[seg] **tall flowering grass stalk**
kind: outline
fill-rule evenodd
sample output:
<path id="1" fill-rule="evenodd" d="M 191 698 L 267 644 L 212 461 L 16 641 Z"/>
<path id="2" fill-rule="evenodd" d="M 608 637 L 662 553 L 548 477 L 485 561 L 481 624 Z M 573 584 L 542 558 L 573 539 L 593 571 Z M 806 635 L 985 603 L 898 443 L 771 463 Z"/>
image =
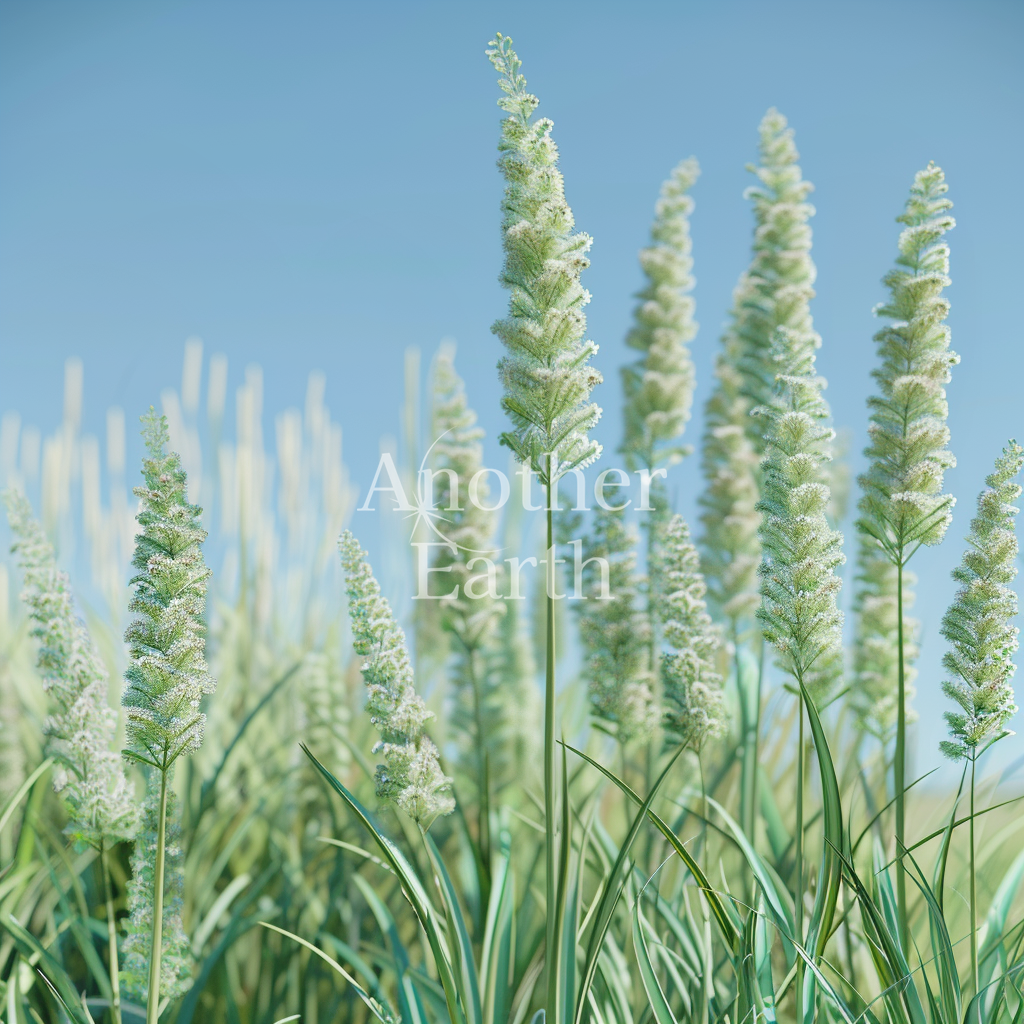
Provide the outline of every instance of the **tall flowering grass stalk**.
<path id="1" fill-rule="evenodd" d="M 135 838 L 140 824 L 133 791 L 114 746 L 118 716 L 108 703 L 108 675 L 82 620 L 75 613 L 68 575 L 57 568 L 54 551 L 24 495 L 9 490 L 5 494 L 9 521 L 16 539 L 12 549 L 18 556 L 24 575 L 23 600 L 34 623 L 32 634 L 39 642 L 38 664 L 52 710 L 44 727 L 48 754 L 56 759 L 53 787 L 61 797 L 69 814 L 65 833 L 74 844 L 91 846 L 100 853 L 108 931 L 108 954 L 113 1020 L 120 1022 L 120 973 L 116 923 L 108 857 L 112 846 Z"/>
<path id="2" fill-rule="evenodd" d="M 155 811 L 148 812 L 156 827 L 152 883 L 133 910 L 133 919 L 143 920 L 149 912 L 143 901 L 152 894 L 152 940 L 149 952 L 147 1024 L 156 1024 L 159 1015 L 163 966 L 164 908 L 167 877 L 167 817 L 172 767 L 181 756 L 196 752 L 202 744 L 205 718 L 199 707 L 203 697 L 214 692 L 216 683 L 208 671 L 205 656 L 205 601 L 210 572 L 205 565 L 201 546 L 207 534 L 200 524 L 201 509 L 187 500 L 187 479 L 178 455 L 168 451 L 168 421 L 151 410 L 142 420 L 147 454 L 143 461 L 144 485 L 133 489 L 141 504 L 137 519 L 140 526 L 132 563 L 137 572 L 130 582 L 135 589 L 128 607 L 136 616 L 125 633 L 130 659 L 122 701 L 126 711 L 126 758 L 151 769 L 159 779 L 159 798 Z"/>
<path id="3" fill-rule="evenodd" d="M 943 692 L 959 707 L 944 714 L 952 738 L 941 743 L 942 752 L 952 759 L 970 762 L 970 912 L 972 977 L 975 994 L 979 993 L 975 817 L 975 768 L 980 752 L 1006 734 L 1005 725 L 1017 711 L 1011 679 L 1017 667 L 1011 659 L 1018 648 L 1018 628 L 1012 624 L 1018 613 L 1018 597 L 1010 585 L 1017 574 L 1016 560 L 1019 548 L 1014 525 L 1019 509 L 1013 504 L 1023 491 L 1017 480 L 1024 464 L 1024 447 L 1011 439 L 998 459 L 977 501 L 977 513 L 972 521 L 965 554 L 952 576 L 961 585 L 942 622 L 942 635 L 951 645 L 942 662 L 951 679 L 943 683 Z"/>
<path id="4" fill-rule="evenodd" d="M 897 897 L 904 949 L 909 941 L 903 850 L 906 845 L 906 747 L 908 664 L 904 618 L 904 569 L 920 546 L 940 544 L 951 519 L 954 497 L 943 492 L 944 472 L 956 464 L 949 450 L 948 407 L 944 388 L 959 357 L 950 350 L 950 328 L 944 323 L 950 308 L 942 290 L 949 285 L 949 249 L 942 236 L 954 226 L 943 171 L 932 163 L 916 174 L 904 211 L 897 219 L 904 227 L 899 237 L 896 267 L 883 278 L 891 297 L 875 311 L 892 321 L 875 335 L 880 365 L 873 373 L 879 392 L 869 399 L 869 469 L 858 479 L 862 489 L 857 528 L 873 541 L 896 568 L 897 683 L 896 704 L 897 716 L 893 772 L 896 808 Z"/>
<path id="5" fill-rule="evenodd" d="M 667 489 L 656 469 L 680 461 L 691 449 L 679 443 L 691 414 L 696 375 L 689 345 L 698 333 L 695 311 L 692 247 L 689 222 L 695 205 L 689 193 L 700 175 L 699 163 L 692 157 L 680 162 L 662 186 L 650 232 L 650 245 L 639 252 L 639 260 L 646 282 L 633 313 L 633 325 L 626 337 L 626 345 L 642 354 L 631 364 L 622 369 L 624 435 L 620 448 L 631 471 L 645 470 L 651 475 L 650 510 L 644 513 L 647 571 L 645 584 L 649 673 L 656 679 L 658 670 L 658 618 L 656 609 L 660 588 L 659 533 L 665 529 L 670 513 Z"/>
<path id="6" fill-rule="evenodd" d="M 648 656 L 651 622 L 638 606 L 640 581 L 636 563 L 637 534 L 626 521 L 622 511 L 598 508 L 595 512 L 593 527 L 581 548 L 582 560 L 599 559 L 585 570 L 584 600 L 576 605 L 580 639 L 586 652 L 582 675 L 588 684 L 592 713 L 598 726 L 611 733 L 623 748 L 633 742 L 649 742 L 662 714 L 654 690 Z"/>
<path id="7" fill-rule="evenodd" d="M 834 432 L 827 423 L 830 413 L 822 393 L 825 383 L 815 372 L 815 342 L 808 334 L 794 335 L 780 327 L 776 334 L 773 356 L 777 369 L 772 405 L 757 410 L 767 421 L 762 498 L 757 507 L 763 513 L 760 534 L 763 557 L 760 568 L 762 605 L 758 611 L 765 639 L 776 648 L 778 666 L 797 682 L 799 706 L 795 855 L 795 912 L 796 940 L 804 943 L 804 810 L 805 714 L 817 716 L 812 687 L 819 682 L 823 667 L 831 666 L 841 657 L 843 616 L 836 603 L 842 580 L 835 573 L 844 562 L 842 535 L 829 526 L 830 496 L 828 466 Z M 802 1022 L 812 1010 L 804 985 L 804 964 L 797 965 L 797 1008 Z M 834 853 L 825 852 L 819 877 L 817 902 L 826 898 L 825 874 L 834 868 Z M 816 947 L 827 926 L 812 938 Z M 814 924 L 821 929 L 821 917 Z"/>
<path id="8" fill-rule="evenodd" d="M 558 978 L 552 966 L 561 925 L 556 912 L 555 704 L 555 558 L 553 512 L 558 478 L 573 468 L 583 468 L 598 458 L 602 447 L 587 436 L 602 412 L 589 396 L 602 377 L 589 363 L 598 346 L 584 339 L 586 318 L 583 310 L 590 297 L 579 281 L 581 272 L 589 266 L 590 236 L 574 232 L 574 219 L 566 198 L 550 119 L 532 119 L 539 99 L 528 92 L 511 40 L 498 33 L 487 54 L 499 74 L 500 106 L 508 116 L 502 121 L 499 166 L 506 181 L 502 227 L 505 262 L 500 281 L 511 291 L 508 315 L 491 328 L 508 351 L 497 367 L 505 390 L 502 403 L 514 429 L 501 435 L 501 442 L 538 474 L 547 491 L 545 747 L 544 758 L 545 794 L 548 993 L 546 1002 L 548 1024 L 559 1024 Z"/>
<path id="9" fill-rule="evenodd" d="M 727 618 L 734 657 L 734 671 L 741 698 L 743 751 L 741 823 L 752 831 L 756 799 L 756 767 L 760 728 L 762 672 L 760 666 L 752 693 L 743 692 L 740 647 L 758 604 L 757 568 L 761 560 L 756 505 L 761 495 L 760 460 L 765 450 L 764 425 L 751 411 L 772 403 L 777 369 L 772 355 L 778 329 L 785 330 L 795 343 L 814 346 L 821 343 L 813 328 L 810 307 L 816 271 L 811 255 L 812 234 L 808 221 L 815 211 L 806 199 L 814 187 L 803 179 L 793 133 L 784 116 L 772 107 L 759 124 L 759 163 L 747 167 L 759 180 L 744 193 L 753 202 L 754 228 L 752 260 L 734 289 L 729 322 L 715 366 L 715 386 L 706 406 L 702 468 L 706 483 L 701 500 L 703 533 L 701 538 L 702 564 L 713 607 Z"/>
<path id="10" fill-rule="evenodd" d="M 812 233 L 808 222 L 815 209 L 805 200 L 814 187 L 802 178 L 793 132 L 784 116 L 773 108 L 766 113 L 759 126 L 760 164 L 749 167 L 759 181 L 745 193 L 753 201 L 755 221 L 752 262 L 735 287 L 731 325 L 725 341 L 726 352 L 733 350 L 741 380 L 740 390 L 753 408 L 771 405 L 775 391 L 776 368 L 774 356 L 776 332 L 781 328 L 800 344 L 816 346 L 821 342 L 814 331 L 810 308 L 816 271 L 811 255 Z M 747 417 L 745 422 L 748 438 L 758 454 L 763 452 L 766 444 L 759 421 Z"/>
<path id="11" fill-rule="evenodd" d="M 692 157 L 681 162 L 662 186 L 651 230 L 651 245 L 640 251 L 639 258 L 646 282 L 634 312 L 634 325 L 625 338 L 627 346 L 642 353 L 636 361 L 621 370 L 625 400 L 622 451 L 630 468 L 644 467 L 649 469 L 687 454 L 677 443 L 690 417 L 696 376 L 688 345 L 696 337 L 698 326 L 694 319 L 692 244 L 689 223 L 694 204 L 689 192 L 699 177 L 699 163 Z"/>
<path id="12" fill-rule="evenodd" d="M 361 671 L 367 686 L 367 712 L 382 738 L 373 750 L 383 755 L 383 763 L 376 767 L 376 793 L 381 800 L 394 804 L 426 831 L 436 818 L 454 810 L 450 779 L 442 772 L 437 749 L 424 729 L 433 716 L 416 691 L 403 630 L 398 625 L 366 559 L 366 554 L 348 529 L 338 541 L 346 578 L 354 650 L 365 659 Z"/>
<path id="13" fill-rule="evenodd" d="M 666 730 L 675 741 L 694 750 L 699 755 L 705 741 L 722 734 L 726 724 L 721 677 L 714 662 L 722 639 L 706 608 L 706 584 L 699 570 L 700 560 L 686 523 L 680 514 L 671 519 L 664 536 L 664 591 L 660 599 L 659 612 L 665 639 L 674 650 L 662 656 L 661 664 Z"/>

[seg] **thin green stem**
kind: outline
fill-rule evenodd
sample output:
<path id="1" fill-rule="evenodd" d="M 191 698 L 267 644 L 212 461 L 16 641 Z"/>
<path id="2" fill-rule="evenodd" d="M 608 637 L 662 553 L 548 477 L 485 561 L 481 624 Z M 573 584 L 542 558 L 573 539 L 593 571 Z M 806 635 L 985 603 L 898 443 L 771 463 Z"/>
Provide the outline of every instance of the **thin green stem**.
<path id="1" fill-rule="evenodd" d="M 906 842 L 905 827 L 906 715 L 903 602 L 903 560 L 901 549 L 897 565 L 898 698 L 896 744 L 894 764 L 894 792 L 896 803 L 896 872 L 898 917 L 901 946 L 909 958 L 909 923 L 907 909 L 905 868 L 903 859 Z"/>
<path id="2" fill-rule="evenodd" d="M 105 843 L 100 846 L 101 873 L 103 881 L 108 933 L 108 965 L 111 989 L 111 1024 L 122 1024 L 119 972 L 119 961 L 116 922 L 109 865 L 109 852 Z"/>
<path id="3" fill-rule="evenodd" d="M 710 916 L 706 893 L 700 892 L 704 930 L 703 951 L 704 955 L 703 976 L 704 983 L 700 1022 L 706 1024 L 710 1016 L 710 1004 L 714 991 L 713 976 L 714 978 L 713 960 L 711 952 Z M 707 848 L 708 799 L 702 759 L 699 750 L 694 750 L 697 757 L 701 792 L 702 805 L 701 812 L 702 817 L 701 828 L 701 852 L 704 863 L 703 869 L 707 877 L 710 860 L 709 852 Z"/>
<path id="4" fill-rule="evenodd" d="M 976 862 L 975 825 L 975 780 L 976 750 L 973 750 L 971 760 L 970 807 L 970 820 L 969 831 L 970 853 L 969 863 L 970 877 L 970 945 L 973 992 L 975 996 L 980 992 L 980 982 L 978 956 L 977 897 Z"/>
<path id="5" fill-rule="evenodd" d="M 801 685 L 799 699 L 798 749 L 797 768 L 795 856 L 795 933 L 798 942 L 803 946 L 804 940 L 803 918 L 804 912 L 803 844 L 804 792 L 804 712 L 803 689 Z M 795 994 L 796 1002 L 796 1021 L 803 1022 L 803 988 L 804 974 L 802 958 L 797 965 Z"/>
<path id="6" fill-rule="evenodd" d="M 546 487 L 547 556 L 546 561 L 546 661 L 545 690 L 544 751 L 546 890 L 546 940 L 545 953 L 547 964 L 546 1020 L 551 1024 L 558 1024 L 558 998 L 556 912 L 556 841 L 555 788 L 555 617 L 554 612 L 555 564 L 553 514 L 554 486 L 549 476 Z"/>
<path id="7" fill-rule="evenodd" d="M 167 770 L 160 772 L 161 784 L 160 801 L 158 815 L 157 844 L 154 874 L 153 925 L 151 950 L 146 1024 L 157 1024 L 159 1016 L 160 992 L 160 964 L 162 953 L 162 923 L 164 888 L 166 830 L 167 786 Z"/>
<path id="8" fill-rule="evenodd" d="M 481 896 L 482 906 L 486 907 L 489 899 L 490 889 L 491 855 L 490 830 L 490 788 L 489 769 L 484 730 L 482 703 L 479 682 L 476 671 L 475 648 L 467 645 L 466 650 L 467 664 L 473 693 L 476 755 L 478 775 L 477 781 L 478 793 L 478 840 L 485 876 L 483 880 L 485 891 Z"/>

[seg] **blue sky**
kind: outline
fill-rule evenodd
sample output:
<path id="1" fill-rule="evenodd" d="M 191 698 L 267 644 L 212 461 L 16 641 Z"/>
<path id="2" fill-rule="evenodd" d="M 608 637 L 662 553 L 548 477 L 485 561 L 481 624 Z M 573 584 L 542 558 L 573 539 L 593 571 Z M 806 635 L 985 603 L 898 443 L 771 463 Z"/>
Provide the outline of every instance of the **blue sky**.
<path id="1" fill-rule="evenodd" d="M 85 361 L 85 428 L 100 433 L 107 405 L 123 405 L 130 418 L 180 379 L 183 339 L 194 334 L 229 357 L 231 390 L 252 361 L 264 366 L 267 415 L 301 403 L 309 370 L 326 371 L 328 405 L 345 430 L 346 459 L 365 490 L 382 433 L 398 433 L 402 352 L 411 344 L 430 352 L 445 335 L 459 343 L 458 364 L 491 439 L 504 427 L 494 367 L 500 348 L 488 328 L 506 304 L 496 279 L 499 266 L 496 86 L 483 50 L 496 28 L 513 37 L 542 113 L 554 119 L 567 190 L 579 227 L 593 235 L 589 321 L 607 383 L 594 395 L 607 410 L 596 434 L 614 449 L 620 426 L 617 372 L 639 275 L 635 251 L 644 243 L 659 184 L 679 158 L 695 154 L 703 164 L 693 225 L 699 337 L 694 345 L 700 384 L 690 438 L 695 441 L 711 363 L 735 280 L 749 257 L 751 215 L 743 196 L 761 114 L 775 104 L 795 126 L 805 174 L 815 185 L 816 326 L 825 339 L 820 358 L 837 424 L 854 432 L 854 469 L 860 466 L 880 279 L 894 257 L 898 215 L 914 172 L 933 158 L 946 170 L 959 227 L 952 234 L 951 328 L 962 362 L 949 389 L 954 450 L 961 464 L 947 479 L 960 500 L 947 543 L 916 558 L 925 644 L 918 690 L 936 692 L 942 646 L 937 631 L 975 496 L 1000 445 L 1024 431 L 1019 182 L 1024 118 L 1024 5 L 1017 2 L 609 3 L 73 3 L 4 1 L 0 15 L 0 412 L 13 407 L 46 432 L 60 420 L 62 362 L 72 354 Z M 692 515 L 700 479 L 693 459 L 675 477 L 682 510 Z M 920 700 L 928 736 L 936 735 L 941 700 Z M 491 465 L 507 461 L 491 441 Z"/>

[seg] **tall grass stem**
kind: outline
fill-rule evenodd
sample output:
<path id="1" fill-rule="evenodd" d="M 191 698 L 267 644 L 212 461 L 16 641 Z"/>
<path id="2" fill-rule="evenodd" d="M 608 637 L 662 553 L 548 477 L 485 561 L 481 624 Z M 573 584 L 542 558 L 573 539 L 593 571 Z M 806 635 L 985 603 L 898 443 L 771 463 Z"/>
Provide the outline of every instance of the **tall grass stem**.
<path id="1" fill-rule="evenodd" d="M 106 842 L 100 847 L 100 856 L 108 932 L 108 951 L 109 961 L 108 965 L 111 989 L 111 1024 L 121 1024 L 120 972 L 118 948 L 118 942 L 109 863 L 109 852 Z"/>
<path id="2" fill-rule="evenodd" d="M 897 726 L 894 762 L 894 783 L 896 806 L 896 863 L 897 903 L 900 939 L 904 953 L 909 956 L 909 940 L 910 936 L 906 896 L 906 880 L 903 858 L 905 846 L 905 809 L 906 731 L 906 686 L 904 644 L 903 598 L 903 572 L 904 560 L 902 546 L 898 552 L 897 567 L 897 630 L 898 662 Z"/>
<path id="3" fill-rule="evenodd" d="M 557 1024 L 558 1006 L 558 983 L 555 903 L 556 858 L 555 777 L 555 611 L 554 606 L 555 580 L 555 566 L 553 504 L 556 494 L 557 482 L 552 482 L 550 471 L 546 484 L 546 535 L 547 545 L 546 578 L 546 664 L 545 687 L 544 763 L 546 855 L 546 938 L 545 955 L 547 970 L 546 1024 Z"/>
<path id="4" fill-rule="evenodd" d="M 167 794 L 167 771 L 161 771 L 161 787 L 158 817 L 157 844 L 154 872 L 153 931 L 151 952 L 146 1024 L 157 1024 L 159 1017 L 164 888 Z"/>

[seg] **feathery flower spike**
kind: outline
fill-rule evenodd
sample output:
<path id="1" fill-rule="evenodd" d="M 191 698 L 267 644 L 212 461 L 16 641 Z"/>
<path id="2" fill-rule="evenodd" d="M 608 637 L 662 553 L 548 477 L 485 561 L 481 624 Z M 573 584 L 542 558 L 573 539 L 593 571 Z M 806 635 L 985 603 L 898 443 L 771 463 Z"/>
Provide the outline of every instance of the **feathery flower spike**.
<path id="1" fill-rule="evenodd" d="M 759 124 L 761 164 L 748 167 L 760 181 L 745 192 L 754 202 L 755 226 L 752 263 L 735 288 L 731 329 L 743 393 L 753 408 L 770 406 L 776 391 L 775 338 L 780 327 L 801 347 L 820 348 L 820 337 L 814 332 L 810 309 L 816 270 L 810 255 L 812 234 L 808 221 L 815 211 L 806 200 L 814 186 L 802 179 L 793 132 L 782 115 L 772 107 Z M 762 455 L 765 445 L 760 423 L 749 417 L 746 422 L 747 435 L 756 451 Z M 728 351 L 731 340 L 728 336 L 724 344 Z"/>
<path id="2" fill-rule="evenodd" d="M 872 372 L 881 393 L 870 398 L 869 470 L 858 479 L 863 491 L 858 528 L 873 538 L 893 560 L 908 557 L 907 550 L 940 543 L 951 520 L 954 497 L 942 493 L 944 472 L 955 465 L 955 458 L 947 449 L 949 438 L 945 387 L 959 358 L 950 348 L 950 330 L 944 322 L 950 307 L 941 290 L 948 285 L 949 248 L 942 236 L 955 225 L 942 170 L 933 164 L 917 174 L 900 223 L 907 225 L 900 233 L 897 266 L 884 278 L 891 298 L 875 312 L 894 321 L 875 335 L 881 366 Z"/>
<path id="3" fill-rule="evenodd" d="M 39 641 L 38 665 L 53 710 L 44 727 L 48 753 L 57 759 L 53 785 L 67 806 L 69 819 L 65 832 L 72 841 L 98 848 L 133 838 L 138 829 L 138 809 L 120 757 L 113 748 L 118 716 L 108 703 L 107 673 L 82 620 L 75 614 L 68 576 L 57 568 L 53 549 L 23 496 L 13 491 L 5 492 L 9 521 L 16 538 L 12 551 L 17 553 L 25 577 L 22 597 L 35 624 L 32 633 Z"/>
<path id="4" fill-rule="evenodd" d="M 626 337 L 626 344 L 643 355 L 621 371 L 625 396 L 623 453 L 631 470 L 641 466 L 653 469 L 657 463 L 679 459 L 687 450 L 670 443 L 680 438 L 690 417 L 695 379 L 693 362 L 687 346 L 698 333 L 694 313 L 691 241 L 688 221 L 695 204 L 688 193 L 700 174 L 696 159 L 682 160 L 662 187 L 651 231 L 651 246 L 640 251 L 640 262 L 648 284 L 637 296 L 640 300 L 634 312 L 634 325 Z"/>
<path id="5" fill-rule="evenodd" d="M 128 609 L 137 615 L 124 634 L 132 662 L 125 673 L 126 686 L 121 700 L 127 711 L 125 756 L 166 772 L 179 756 L 197 751 L 202 743 L 205 719 L 199 708 L 202 696 L 213 693 L 216 683 L 208 672 L 205 657 L 205 599 L 210 570 L 205 566 L 201 546 L 207 535 L 200 525 L 201 508 L 186 501 L 187 481 L 178 454 L 167 452 L 168 436 L 166 418 L 151 411 L 143 419 L 143 432 L 148 454 L 143 463 L 144 486 L 133 488 L 142 505 L 137 518 L 141 527 L 132 563 L 139 573 L 129 582 L 136 588 Z"/>
<path id="6" fill-rule="evenodd" d="M 979 498 L 961 564 L 953 571 L 953 577 L 961 586 L 943 619 L 941 633 L 952 645 L 942 664 L 956 681 L 944 681 L 943 692 L 960 707 L 958 711 L 944 714 L 952 739 L 940 743 L 943 753 L 956 760 L 976 757 L 980 746 L 997 735 L 1017 710 L 1011 681 L 1016 668 L 1011 659 L 1018 647 L 1018 628 L 1011 624 L 1018 611 L 1018 598 L 1010 584 L 1017 574 L 1016 559 L 1019 548 L 1014 525 L 1019 509 L 1013 504 L 1022 492 L 1017 478 L 1024 464 L 1024 447 L 1011 440 L 997 461 Z"/>
<path id="7" fill-rule="evenodd" d="M 762 464 L 763 496 L 757 507 L 763 515 L 760 533 L 764 559 L 760 567 L 762 604 L 758 612 L 765 638 L 777 648 L 780 667 L 807 685 L 814 699 L 835 680 L 826 667 L 835 664 L 842 649 L 842 614 L 836 603 L 841 581 L 834 571 L 844 562 L 841 534 L 830 528 L 827 515 L 830 501 L 827 471 L 833 430 L 825 424 L 830 412 L 821 392 L 826 383 L 815 372 L 814 344 L 799 345 L 790 333 L 779 329 L 773 354 L 778 370 L 772 407 L 757 411 L 768 418 L 765 456 Z"/>
<path id="8" fill-rule="evenodd" d="M 500 442 L 510 448 L 520 462 L 529 463 L 544 483 L 555 480 L 571 469 L 588 465 L 598 457 L 602 447 L 586 435 L 600 417 L 600 407 L 590 401 L 591 389 L 603 379 L 588 363 L 598 346 L 583 339 L 586 328 L 585 306 L 591 297 L 580 284 L 580 273 L 590 265 L 586 255 L 593 240 L 586 234 L 573 232 L 574 218 L 564 195 L 564 186 L 550 119 L 531 120 L 539 100 L 527 91 L 520 61 L 507 37 L 498 34 L 487 53 L 500 76 L 499 85 L 505 95 L 497 103 L 508 115 L 502 123 L 499 165 L 507 183 L 502 205 L 505 263 L 500 280 L 511 293 L 508 316 L 491 327 L 508 350 L 497 366 L 506 391 L 501 403 L 513 423 L 513 430 L 502 434 Z"/>
<path id="9" fill-rule="evenodd" d="M 730 321 L 714 366 L 715 387 L 706 405 L 702 457 L 706 489 L 700 499 L 702 565 L 712 603 L 737 628 L 758 606 L 757 570 L 761 559 L 757 505 L 760 495 L 760 460 L 765 448 L 764 424 L 751 414 L 753 409 L 769 407 L 774 400 L 777 367 L 772 354 L 778 329 L 784 329 L 795 344 L 812 349 L 821 344 L 809 313 L 816 270 L 810 255 L 812 233 L 808 223 L 815 210 L 806 200 L 814 186 L 802 179 L 793 132 L 782 115 L 772 107 L 760 123 L 760 164 L 748 167 L 760 180 L 744 194 L 754 200 L 755 225 L 752 262 L 735 287 Z"/>
<path id="10" fill-rule="evenodd" d="M 593 528 L 583 543 L 582 558 L 585 562 L 597 557 L 607 564 L 607 588 L 602 594 L 604 569 L 599 561 L 585 570 L 585 599 L 577 604 L 580 640 L 588 655 L 582 672 L 589 685 L 592 712 L 597 719 L 611 724 L 620 743 L 649 739 L 659 721 L 660 711 L 654 695 L 648 660 L 651 622 L 637 607 L 639 583 L 636 567 L 636 534 L 628 526 L 622 511 L 597 508 Z"/>
<path id="11" fill-rule="evenodd" d="M 715 668 L 715 656 L 720 643 L 720 637 L 707 612 L 705 603 L 706 585 L 699 569 L 699 555 L 690 537 L 689 529 L 682 516 L 676 514 L 670 522 L 664 535 L 663 574 L 665 591 L 660 600 L 660 615 L 666 641 L 676 650 L 662 655 L 661 669 L 666 705 L 665 724 L 668 731 L 678 743 L 699 752 L 705 741 L 723 733 L 726 724 L 721 678 Z"/>
<path id="12" fill-rule="evenodd" d="M 383 597 L 362 549 L 350 531 L 345 530 L 338 543 L 346 576 L 354 650 L 365 659 L 361 671 L 368 688 L 367 711 L 382 737 L 373 750 L 383 754 L 384 762 L 376 768 L 376 792 L 380 799 L 394 803 L 426 829 L 437 816 L 450 813 L 454 808 L 450 781 L 441 770 L 437 748 L 423 730 L 433 716 L 415 690 L 412 669 L 405 643 L 404 633 L 395 620 L 388 601 Z"/>

